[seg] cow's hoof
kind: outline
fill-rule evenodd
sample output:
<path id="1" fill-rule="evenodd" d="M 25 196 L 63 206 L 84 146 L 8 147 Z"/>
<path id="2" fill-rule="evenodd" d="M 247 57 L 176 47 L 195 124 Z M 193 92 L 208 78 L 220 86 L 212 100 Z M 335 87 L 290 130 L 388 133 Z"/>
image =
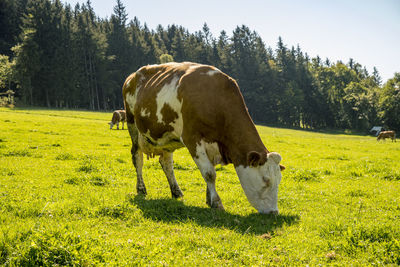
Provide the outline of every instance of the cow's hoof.
<path id="1" fill-rule="evenodd" d="M 145 195 L 143 196 L 147 195 L 147 192 L 145 187 L 138 187 L 137 190 L 137 194 L 140 195 Z"/>
<path id="2" fill-rule="evenodd" d="M 184 196 L 182 192 L 183 191 L 178 190 L 180 191 L 175 192 L 171 192 L 173 198 L 177 198 L 175 199 L 182 198 Z"/>
<path id="3" fill-rule="evenodd" d="M 215 201 L 211 204 L 211 208 L 224 211 L 225 210 L 224 206 L 223 206 L 221 201 Z"/>

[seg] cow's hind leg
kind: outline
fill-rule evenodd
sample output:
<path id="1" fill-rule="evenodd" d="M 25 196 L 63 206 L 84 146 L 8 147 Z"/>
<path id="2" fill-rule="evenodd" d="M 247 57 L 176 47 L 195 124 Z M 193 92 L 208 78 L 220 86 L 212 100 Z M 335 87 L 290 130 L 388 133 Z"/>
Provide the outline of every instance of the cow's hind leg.
<path id="1" fill-rule="evenodd" d="M 128 130 L 131 137 L 132 142 L 132 146 L 131 151 L 133 165 L 135 166 L 137 177 L 137 183 L 136 185 L 137 193 L 140 194 L 146 195 L 147 193 L 145 185 L 143 179 L 142 175 L 143 161 L 143 154 L 139 147 L 138 138 L 139 133 L 138 130 L 134 124 L 128 123 Z"/>
<path id="2" fill-rule="evenodd" d="M 173 153 L 169 152 L 165 152 L 160 156 L 159 161 L 166 176 L 168 180 L 171 192 L 173 198 L 179 198 L 183 196 L 183 194 L 177 182 L 174 174 L 173 165 Z"/>

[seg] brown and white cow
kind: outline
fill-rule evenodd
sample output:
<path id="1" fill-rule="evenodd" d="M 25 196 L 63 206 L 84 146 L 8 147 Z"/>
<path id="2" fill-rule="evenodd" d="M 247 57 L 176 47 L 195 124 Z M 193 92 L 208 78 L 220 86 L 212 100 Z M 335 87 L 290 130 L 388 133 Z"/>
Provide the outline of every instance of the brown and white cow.
<path id="1" fill-rule="evenodd" d="M 396 142 L 396 135 L 395 131 L 384 131 L 380 132 L 377 138 L 377 142 L 378 141 L 382 139 L 385 140 L 387 138 L 391 138 L 393 143 L 393 141 Z"/>
<path id="2" fill-rule="evenodd" d="M 117 125 L 117 129 L 119 129 L 119 123 L 122 122 L 122 129 L 124 129 L 124 124 L 126 120 L 126 114 L 125 110 L 115 110 L 113 113 L 112 119 L 111 122 L 107 123 L 110 125 L 110 129 L 112 129 L 114 125 Z"/>
<path id="3" fill-rule="evenodd" d="M 137 175 L 137 194 L 147 194 L 142 176 L 143 152 L 149 156 L 160 155 L 159 161 L 168 180 L 173 198 L 184 196 L 175 178 L 173 168 L 173 151 L 185 146 L 189 151 L 207 184 L 206 203 L 213 208 L 224 209 L 220 198 L 216 191 L 215 184 L 216 176 L 215 165 L 233 163 L 243 189 L 250 203 L 261 213 L 278 213 L 277 201 L 278 191 L 278 186 L 281 180 L 281 171 L 285 168 L 280 164 L 281 156 L 277 153 L 268 151 L 264 145 L 249 114 L 236 81 L 216 68 L 211 66 L 186 62 L 144 66 L 127 78 L 123 87 L 123 94 L 127 117 L 128 128 L 132 141 L 132 159 Z"/>

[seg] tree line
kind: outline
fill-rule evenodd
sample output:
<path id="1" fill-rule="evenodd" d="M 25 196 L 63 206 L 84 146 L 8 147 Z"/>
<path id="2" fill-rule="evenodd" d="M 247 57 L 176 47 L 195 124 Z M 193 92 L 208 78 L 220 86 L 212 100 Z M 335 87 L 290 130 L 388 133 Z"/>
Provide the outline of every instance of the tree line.
<path id="1" fill-rule="evenodd" d="M 245 25 L 237 26 L 230 36 L 224 30 L 215 38 L 205 22 L 202 29 L 193 33 L 178 25 L 159 26 L 155 29 L 150 29 L 136 18 L 128 22 L 128 14 L 121 0 L 117 0 L 111 18 L 101 18 L 96 16 L 90 1 L 73 7 L 58 0 L 0 0 L 0 91 L 14 90 L 22 103 L 27 105 L 63 108 L 75 108 L 95 110 L 109 110 L 123 107 L 121 89 L 125 78 L 143 65 L 176 61 L 190 61 L 213 65 L 237 80 L 251 115 L 257 123 L 308 128 L 341 128 L 365 130 L 374 125 L 384 125 L 392 129 L 400 129 L 400 73 L 395 73 L 393 77 L 383 84 L 376 67 L 370 74 L 361 64 L 353 60 L 332 62 L 328 59 L 312 58 L 299 47 L 288 47 L 279 37 L 275 49 L 265 44 L 260 36 Z"/>

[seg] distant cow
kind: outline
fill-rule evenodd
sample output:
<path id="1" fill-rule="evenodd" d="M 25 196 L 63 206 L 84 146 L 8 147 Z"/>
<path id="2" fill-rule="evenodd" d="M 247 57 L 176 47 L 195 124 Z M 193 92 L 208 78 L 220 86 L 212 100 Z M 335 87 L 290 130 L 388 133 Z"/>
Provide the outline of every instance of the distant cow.
<path id="1" fill-rule="evenodd" d="M 117 125 L 117 129 L 119 129 L 119 123 L 122 122 L 122 129 L 124 129 L 124 124 L 126 120 L 126 114 L 125 110 L 115 110 L 113 113 L 112 119 L 110 123 L 109 121 L 110 129 L 112 129 L 114 125 Z"/>
<path id="2" fill-rule="evenodd" d="M 143 153 L 149 156 L 160 155 L 159 161 L 168 180 L 173 198 L 184 196 L 175 178 L 173 167 L 173 150 L 186 146 L 194 160 L 207 184 L 206 202 L 211 208 L 224 209 L 220 198 L 216 191 L 215 183 L 216 177 L 215 165 L 233 163 L 243 189 L 250 203 L 261 213 L 278 213 L 277 199 L 278 195 L 278 186 L 281 180 L 281 171 L 285 168 L 280 164 L 281 156 L 275 152 L 269 152 L 263 143 L 249 114 L 236 81 L 216 68 L 211 66 L 187 62 L 145 66 L 129 76 L 124 83 L 123 92 L 128 128 L 132 141 L 131 153 L 137 176 L 137 194 L 146 194 L 146 188 L 142 177 Z"/>
<path id="3" fill-rule="evenodd" d="M 384 132 L 380 132 L 377 138 L 377 142 L 378 141 L 382 139 L 385 140 L 387 138 L 391 138 L 393 143 L 393 141 L 396 142 L 396 135 L 395 131 L 382 131 Z"/>

